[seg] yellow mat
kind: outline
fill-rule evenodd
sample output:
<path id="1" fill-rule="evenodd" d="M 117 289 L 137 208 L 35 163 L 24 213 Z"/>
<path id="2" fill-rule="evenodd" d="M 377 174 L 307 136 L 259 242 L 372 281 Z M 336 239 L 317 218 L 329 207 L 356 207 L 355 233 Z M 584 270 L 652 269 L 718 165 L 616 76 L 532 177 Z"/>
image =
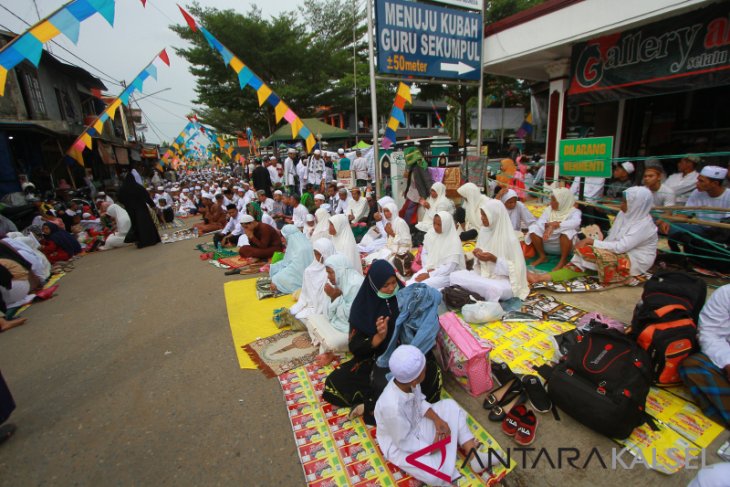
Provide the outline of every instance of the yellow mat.
<path id="1" fill-rule="evenodd" d="M 291 306 L 293 301 L 290 295 L 270 299 L 258 300 L 255 289 L 257 279 L 249 279 L 224 283 L 224 288 L 227 310 L 235 349 L 241 369 L 256 369 L 256 366 L 242 347 L 260 338 L 264 338 L 279 332 L 272 320 L 273 310 L 278 308 Z"/>

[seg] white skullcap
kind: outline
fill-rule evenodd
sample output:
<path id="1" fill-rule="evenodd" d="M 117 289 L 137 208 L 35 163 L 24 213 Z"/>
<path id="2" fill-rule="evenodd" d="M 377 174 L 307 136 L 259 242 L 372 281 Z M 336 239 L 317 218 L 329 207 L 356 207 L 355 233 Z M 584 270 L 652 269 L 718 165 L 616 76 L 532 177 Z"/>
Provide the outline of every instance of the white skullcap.
<path id="1" fill-rule="evenodd" d="M 245 192 L 245 189 L 241 187 L 239 187 L 238 189 L 237 187 L 237 192 Z"/>
<path id="2" fill-rule="evenodd" d="M 728 173 L 728 169 L 718 166 L 705 166 L 700 173 L 703 176 L 714 179 L 725 179 Z"/>
<path id="3" fill-rule="evenodd" d="M 315 219 L 314 215 L 310 214 L 307 214 L 306 219 L 307 222 L 311 222 L 316 220 Z"/>
<path id="4" fill-rule="evenodd" d="M 414 381 L 421 373 L 424 369 L 426 360 L 424 354 L 416 347 L 412 345 L 399 345 L 392 354 L 388 363 L 390 370 L 397 381 L 403 384 Z"/>
<path id="5" fill-rule="evenodd" d="M 291 152 L 296 153 L 297 152 L 295 148 L 290 148 L 289 147 L 288 152 Z"/>
<path id="6" fill-rule="evenodd" d="M 321 151 L 319 149 L 315 149 L 317 150 L 314 150 L 314 155 L 321 155 Z"/>
<path id="7" fill-rule="evenodd" d="M 254 221 L 254 220 L 253 216 L 246 214 L 241 217 L 240 222 L 241 224 L 250 223 Z"/>
<path id="8" fill-rule="evenodd" d="M 635 171 L 635 167 L 633 163 L 629 161 L 624 162 L 619 165 L 629 174 L 633 174 Z"/>
<path id="9" fill-rule="evenodd" d="M 325 196 L 323 194 L 319 194 L 319 193 L 314 196 L 315 201 L 316 200 L 320 200 L 324 201 L 325 200 Z"/>
<path id="10" fill-rule="evenodd" d="M 337 188 L 344 188 L 345 186 L 345 184 L 341 182 L 340 182 L 338 183 L 337 184 Z"/>
<path id="11" fill-rule="evenodd" d="M 272 156 L 268 159 L 272 161 L 277 159 L 276 158 L 276 157 L 272 155 Z"/>
<path id="12" fill-rule="evenodd" d="M 339 149 L 338 150 L 338 154 L 342 155 L 346 152 L 343 151 L 345 150 L 341 148 Z"/>
<path id="13" fill-rule="evenodd" d="M 280 190 L 275 190 L 273 194 L 276 195 L 283 195 L 283 192 Z"/>
<path id="14" fill-rule="evenodd" d="M 106 194 L 105 192 L 101 191 L 99 193 L 98 191 L 98 196 L 105 196 Z"/>
<path id="15" fill-rule="evenodd" d="M 82 217 L 83 219 L 87 219 L 91 218 L 91 214 L 87 212 L 88 213 L 83 213 Z"/>
<path id="16" fill-rule="evenodd" d="M 164 187 L 162 186 L 158 186 L 157 189 L 157 191 L 164 191 Z"/>
<path id="17" fill-rule="evenodd" d="M 184 193 L 189 193 L 190 191 L 190 189 L 186 188 L 185 188 L 181 191 Z"/>
<path id="18" fill-rule="evenodd" d="M 202 189 L 201 186 L 195 186 L 194 190 L 195 189 L 196 190 L 200 190 Z"/>

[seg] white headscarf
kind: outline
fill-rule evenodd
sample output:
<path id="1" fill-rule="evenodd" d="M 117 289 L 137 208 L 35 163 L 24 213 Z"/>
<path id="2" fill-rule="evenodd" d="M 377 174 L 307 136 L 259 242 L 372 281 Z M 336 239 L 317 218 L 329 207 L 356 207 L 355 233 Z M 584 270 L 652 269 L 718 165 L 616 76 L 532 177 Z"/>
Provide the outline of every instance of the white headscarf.
<path id="1" fill-rule="evenodd" d="M 331 237 L 329 233 L 329 221 L 330 215 L 328 211 L 324 208 L 320 208 L 316 210 L 315 215 L 314 215 L 317 222 L 314 230 L 311 236 L 311 240 L 315 241 L 321 238 L 330 239 Z"/>
<path id="2" fill-rule="evenodd" d="M 440 217 L 442 230 L 441 234 L 436 233 L 432 226 L 424 238 L 424 247 L 427 251 L 424 263 L 424 268 L 429 271 L 435 269 L 441 265 L 453 262 L 457 263 L 460 269 L 465 269 L 465 259 L 462 245 L 451 214 L 442 211 L 435 214 Z"/>
<path id="3" fill-rule="evenodd" d="M 301 292 L 297 305 L 298 311 L 306 307 L 312 307 L 312 314 L 326 314 L 330 300 L 323 290 L 327 280 L 327 274 L 324 263 L 327 258 L 335 254 L 335 249 L 331 239 L 317 239 L 313 244 L 313 249 L 321 254 L 321 260 L 317 260 L 316 255 L 314 259 L 304 271 Z"/>
<path id="4" fill-rule="evenodd" d="M 521 216 L 519 208 L 516 206 L 512 209 L 507 209 L 508 214 L 512 225 L 514 230 L 519 230 L 521 222 Z M 509 200 L 513 198 L 518 198 L 518 193 L 511 189 L 508 189 L 500 198 L 501 202 L 506 205 Z"/>
<path id="5" fill-rule="evenodd" d="M 481 228 L 478 238 L 476 247 L 506 261 L 509 271 L 509 279 L 514 296 L 524 300 L 530 291 L 527 279 L 525 259 L 521 247 L 513 229 L 506 209 L 500 201 L 494 200 L 489 200 L 481 206 L 480 210 L 485 212 L 490 226 Z M 487 278 L 494 278 L 494 268 L 496 263 L 478 261 L 480 275 Z"/>
<path id="6" fill-rule="evenodd" d="M 557 188 L 552 190 L 552 193 L 558 203 L 558 209 L 554 211 L 551 207 L 547 207 L 550 212 L 548 222 L 561 222 L 568 218 L 574 209 L 575 201 L 575 196 L 569 188 Z"/>
<path id="7" fill-rule="evenodd" d="M 454 208 L 453 202 L 446 197 L 446 186 L 440 182 L 436 182 L 431 186 L 431 190 L 435 192 L 437 196 L 434 198 L 429 195 L 427 200 L 429 207 L 425 212 L 420 222 L 416 226 L 420 231 L 428 232 L 431 228 L 433 224 L 433 217 L 440 211 L 447 211 L 452 213 Z"/>
<path id="8" fill-rule="evenodd" d="M 457 192 L 461 195 L 464 200 L 462 204 L 465 211 L 465 218 L 468 229 L 477 229 L 481 228 L 481 220 L 480 207 L 486 202 L 490 200 L 487 196 L 483 195 L 477 186 L 472 183 L 467 183 L 458 188 Z"/>
<path id="9" fill-rule="evenodd" d="M 627 203 L 627 213 L 622 211 L 618 213 L 605 241 L 617 241 L 629 235 L 636 234 L 642 234 L 646 235 L 657 232 L 657 228 L 650 213 L 653 206 L 653 195 L 650 189 L 643 186 L 635 186 L 627 189 L 624 193 Z"/>
<path id="10" fill-rule="evenodd" d="M 346 214 L 352 213 L 355 218 L 355 222 L 367 216 L 368 214 L 368 206 L 367 199 L 361 195 L 358 201 L 351 197 L 347 201 L 347 205 Z"/>
<path id="11" fill-rule="evenodd" d="M 115 234 L 122 236 L 124 236 L 130 231 L 131 227 L 131 220 L 128 214 L 125 209 L 120 206 L 116 204 L 113 204 L 108 206 L 106 210 L 106 214 L 110 216 L 115 220 L 116 226 L 116 230 Z"/>
<path id="12" fill-rule="evenodd" d="M 362 275 L 362 266 L 360 256 L 354 236 L 347 217 L 343 214 L 339 214 L 329 218 L 329 222 L 334 226 L 336 233 L 332 240 L 337 251 L 348 259 L 353 269 Z"/>
<path id="13" fill-rule="evenodd" d="M 391 214 L 391 218 L 387 219 L 383 213 L 383 219 L 391 224 L 391 226 L 395 234 L 395 237 L 388 236 L 388 245 L 394 253 L 401 253 L 410 249 L 412 240 L 409 226 L 404 219 L 399 216 L 396 204 L 394 203 L 386 203 L 383 207 L 384 211 L 386 208 Z"/>

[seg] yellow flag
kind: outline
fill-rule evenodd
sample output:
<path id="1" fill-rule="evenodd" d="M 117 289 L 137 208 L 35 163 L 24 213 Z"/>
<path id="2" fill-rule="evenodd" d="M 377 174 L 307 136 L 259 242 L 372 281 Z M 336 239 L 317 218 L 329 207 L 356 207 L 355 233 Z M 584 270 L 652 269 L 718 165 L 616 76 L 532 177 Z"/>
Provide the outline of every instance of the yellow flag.
<path id="1" fill-rule="evenodd" d="M 397 95 L 399 95 L 410 103 L 412 104 L 412 99 L 410 90 L 409 86 L 401 82 L 399 85 L 397 92 Z"/>
<path id="2" fill-rule="evenodd" d="M 307 152 L 311 152 L 312 149 L 316 143 L 314 136 L 311 134 L 307 137 L 306 142 Z"/>
<path id="3" fill-rule="evenodd" d="M 7 75 L 7 71 L 4 67 L 0 66 L 0 96 L 4 96 L 5 87 Z"/>
<path id="4" fill-rule="evenodd" d="M 275 108 L 275 119 L 277 123 L 281 120 L 288 109 L 289 108 L 284 102 L 280 101 L 278 105 Z"/>
<path id="5" fill-rule="evenodd" d="M 387 125 L 387 127 L 392 129 L 393 131 L 397 131 L 400 125 L 400 123 L 396 118 L 392 117 L 391 117 Z"/>
<path id="6" fill-rule="evenodd" d="M 46 42 L 59 34 L 60 32 L 50 21 L 46 21 L 36 26 L 29 31 L 35 37 L 42 43 L 46 43 Z"/>
<path id="7" fill-rule="evenodd" d="M 237 73 L 239 73 L 244 66 L 244 65 L 240 59 L 234 56 L 231 60 L 230 63 L 231 68 Z"/>
<path id="8" fill-rule="evenodd" d="M 272 91 L 267 85 L 263 84 L 262 85 L 257 91 L 258 99 L 260 107 L 268 98 L 271 95 Z"/>
<path id="9" fill-rule="evenodd" d="M 303 122 L 298 117 L 291 122 L 292 138 L 296 138 L 303 126 Z"/>

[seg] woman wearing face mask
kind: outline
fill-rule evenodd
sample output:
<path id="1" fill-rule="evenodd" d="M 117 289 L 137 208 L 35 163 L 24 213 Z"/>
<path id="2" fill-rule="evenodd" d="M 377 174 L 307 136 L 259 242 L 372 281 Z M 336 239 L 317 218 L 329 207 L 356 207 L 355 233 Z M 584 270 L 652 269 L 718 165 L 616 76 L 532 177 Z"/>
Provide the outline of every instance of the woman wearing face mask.
<path id="1" fill-rule="evenodd" d="M 306 325 L 313 343 L 320 346 L 320 354 L 316 359 L 316 363 L 321 366 L 328 364 L 335 358 L 335 352 L 346 352 L 348 347 L 349 317 L 352 305 L 363 281 L 363 276 L 352 269 L 347 259 L 343 255 L 336 254 L 327 258 L 324 263 L 327 275 L 327 281 L 323 288 L 323 292 L 329 301 L 326 312 L 322 314 L 311 315 L 306 321 Z"/>
<path id="2" fill-rule="evenodd" d="M 378 392 L 371 386 L 371 374 L 377 358 L 386 350 L 394 331 L 399 312 L 398 304 L 395 294 L 404 285 L 396 277 L 395 270 L 386 260 L 376 260 L 371 266 L 351 307 L 349 319 L 349 350 L 354 355 L 352 359 L 342 364 L 327 377 L 322 398 L 337 407 L 351 407 L 351 417 L 363 416 L 368 425 L 374 423 L 373 412 Z"/>
<path id="3" fill-rule="evenodd" d="M 423 268 L 419 271 L 408 281 L 407 285 L 420 282 L 440 290 L 449 285 L 451 273 L 465 268 L 465 259 L 462 244 L 450 213 L 443 211 L 437 213 L 432 220 L 432 227 L 425 236 L 422 256 Z"/>
<path id="4" fill-rule="evenodd" d="M 504 205 L 499 200 L 490 200 L 481 206 L 482 229 L 480 230 L 475 250 L 473 252 L 475 259 L 474 269 L 470 271 L 465 270 L 452 273 L 450 281 L 451 285 L 459 285 L 482 296 L 488 301 L 499 301 L 517 297 L 524 300 L 529 293 L 529 287 L 527 279 L 525 259 Z"/>
<path id="5" fill-rule="evenodd" d="M 324 287 L 327 281 L 327 275 L 324 263 L 325 260 L 336 253 L 334 246 L 330 239 L 321 238 L 314 242 L 313 247 L 314 259 L 304 271 L 300 296 L 296 304 L 290 308 L 290 313 L 300 320 L 303 320 L 314 314 L 322 314 L 326 313 L 330 299 L 324 292 Z"/>

